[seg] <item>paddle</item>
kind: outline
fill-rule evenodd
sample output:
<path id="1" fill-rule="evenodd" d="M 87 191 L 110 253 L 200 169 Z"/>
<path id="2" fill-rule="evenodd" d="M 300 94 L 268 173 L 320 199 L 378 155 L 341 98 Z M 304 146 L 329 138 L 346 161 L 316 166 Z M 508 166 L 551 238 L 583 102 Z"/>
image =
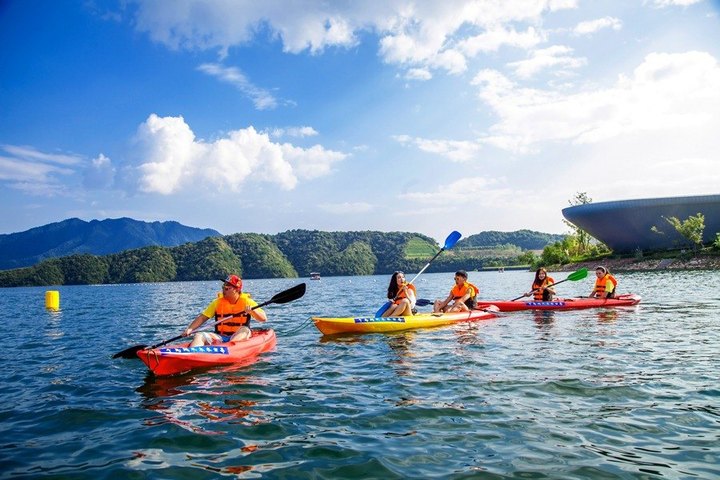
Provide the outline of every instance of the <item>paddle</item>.
<path id="1" fill-rule="evenodd" d="M 579 270 L 570 274 L 566 279 L 550 284 L 542 288 L 547 288 L 564 282 L 569 280 L 570 281 L 577 281 L 586 278 L 588 274 L 588 269 L 583 267 Z M 526 296 L 522 295 L 509 301 L 515 301 Z M 535 289 L 531 291 L 531 294 L 538 290 L 540 289 Z"/>
<path id="2" fill-rule="evenodd" d="M 278 293 L 269 300 L 252 307 L 253 310 L 270 304 L 282 304 L 290 302 L 304 296 L 306 289 L 306 284 L 302 283 Z M 124 358 L 128 359 L 137 358 L 137 351 L 144 349 L 153 349 L 180 339 L 187 335 L 182 334 L 148 347 L 147 345 L 136 345 L 114 354 L 112 358 Z M 234 317 L 228 317 L 213 323 L 209 326 L 213 327 Z M 191 332 L 191 335 L 201 330 L 205 330 L 205 328 L 199 328 Z"/>
<path id="3" fill-rule="evenodd" d="M 462 236 L 459 232 L 453 230 L 448 236 L 445 241 L 445 245 L 441 248 L 409 283 L 412 284 L 430 265 L 444 250 L 452 248 Z M 380 317 L 392 304 L 394 300 L 389 300 L 376 312 L 375 317 Z"/>

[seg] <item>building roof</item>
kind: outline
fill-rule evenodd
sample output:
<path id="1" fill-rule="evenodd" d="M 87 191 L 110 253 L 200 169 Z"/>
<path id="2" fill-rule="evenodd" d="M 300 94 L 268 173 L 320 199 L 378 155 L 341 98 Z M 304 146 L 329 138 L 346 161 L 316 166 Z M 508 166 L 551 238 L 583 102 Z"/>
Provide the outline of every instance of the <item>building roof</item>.
<path id="1" fill-rule="evenodd" d="M 704 243 L 709 243 L 715 240 L 717 234 L 720 230 L 720 195 L 695 196 L 653 198 L 592 203 L 568 207 L 562 210 L 563 216 L 570 222 L 586 231 L 591 235 L 604 243 L 616 253 L 631 253 L 637 251 L 667 250 L 691 246 L 688 240 L 681 236 L 665 218 L 675 217 L 682 221 L 701 212 L 705 218 Z M 652 227 L 657 228 L 661 233 L 654 233 Z"/>

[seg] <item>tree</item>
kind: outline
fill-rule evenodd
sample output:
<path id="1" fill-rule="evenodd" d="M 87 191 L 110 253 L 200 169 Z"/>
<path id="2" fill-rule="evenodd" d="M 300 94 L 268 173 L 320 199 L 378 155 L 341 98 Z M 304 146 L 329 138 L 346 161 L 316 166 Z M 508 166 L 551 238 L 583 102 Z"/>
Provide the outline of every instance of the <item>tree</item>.
<path id="1" fill-rule="evenodd" d="M 538 258 L 533 251 L 528 250 L 517 257 L 517 263 L 520 265 L 534 265 L 538 260 Z"/>
<path id="2" fill-rule="evenodd" d="M 576 246 L 577 250 L 576 254 L 581 255 L 585 254 L 589 250 L 591 237 L 590 234 L 581 228 L 568 221 L 563 219 L 563 222 L 571 228 L 576 238 Z M 577 192 L 574 197 L 567 202 L 572 206 L 584 205 L 587 204 L 592 203 L 592 199 L 588 196 L 586 192 Z"/>
<path id="3" fill-rule="evenodd" d="M 674 216 L 668 217 L 663 217 L 680 235 L 691 243 L 695 251 L 699 250 L 703 245 L 703 235 L 705 227 L 704 220 L 704 216 L 701 212 L 696 215 L 687 217 L 683 222 Z M 655 225 L 651 230 L 657 233 L 662 233 Z"/>

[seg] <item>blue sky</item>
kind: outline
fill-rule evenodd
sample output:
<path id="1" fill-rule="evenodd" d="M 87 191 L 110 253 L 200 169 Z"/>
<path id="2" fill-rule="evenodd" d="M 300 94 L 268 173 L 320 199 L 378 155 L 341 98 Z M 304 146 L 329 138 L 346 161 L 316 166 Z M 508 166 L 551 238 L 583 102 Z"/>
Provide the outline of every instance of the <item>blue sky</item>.
<path id="1" fill-rule="evenodd" d="M 485 230 L 510 231 L 525 228 L 552 233 L 567 232 L 560 213 L 577 192 L 585 192 L 595 201 L 718 193 L 720 182 L 720 2 L 689 0 L 525 0 L 336 2 L 314 1 L 60 1 L 8 0 L 0 3 L 0 233 L 13 233 L 75 216 L 85 220 L 125 217 L 148 221 L 171 220 L 228 234 L 239 232 L 278 233 L 289 229 L 415 231 L 443 240 L 454 229 L 466 236 Z"/>

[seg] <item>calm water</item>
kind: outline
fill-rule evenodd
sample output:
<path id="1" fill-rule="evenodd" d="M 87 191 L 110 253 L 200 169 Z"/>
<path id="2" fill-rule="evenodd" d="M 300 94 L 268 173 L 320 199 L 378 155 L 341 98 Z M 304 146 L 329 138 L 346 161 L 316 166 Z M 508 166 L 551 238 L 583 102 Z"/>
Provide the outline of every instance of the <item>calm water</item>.
<path id="1" fill-rule="evenodd" d="M 268 306 L 269 324 L 278 332 L 278 347 L 250 366 L 154 379 L 139 360 L 110 359 L 112 354 L 137 343 L 154 343 L 177 335 L 217 292 L 220 282 L 60 287 L 61 312 L 44 311 L 44 288 L 0 289 L 0 305 L 5 313 L 0 440 L 0 478 L 293 478 L 705 478 L 720 478 L 720 272 L 620 273 L 620 291 L 643 295 L 641 306 L 621 309 L 544 313 L 521 312 L 478 323 L 388 335 L 324 337 L 307 321 L 311 315 L 336 316 L 373 313 L 383 302 L 389 276 L 325 278 L 308 282 L 307 296 L 290 304 Z M 483 299 L 510 299 L 528 290 L 533 275 L 527 272 L 471 273 L 470 280 L 480 286 Z M 444 297 L 452 284 L 452 274 L 423 274 L 417 281 L 420 298 Z M 299 282 L 295 279 L 246 281 L 246 288 L 259 302 Z M 560 295 L 588 295 L 591 279 L 558 285 Z"/>

